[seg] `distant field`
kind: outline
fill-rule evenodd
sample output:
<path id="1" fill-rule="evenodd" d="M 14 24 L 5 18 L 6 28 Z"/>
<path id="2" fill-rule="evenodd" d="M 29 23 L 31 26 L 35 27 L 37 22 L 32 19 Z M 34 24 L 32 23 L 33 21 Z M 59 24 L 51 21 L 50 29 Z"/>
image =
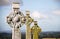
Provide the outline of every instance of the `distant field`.
<path id="1" fill-rule="evenodd" d="M 60 38 L 56 38 L 59 39 L 60 39 Z"/>
<path id="2" fill-rule="evenodd" d="M 55 38 L 41 38 L 44 39 L 57 39 Z"/>
<path id="3" fill-rule="evenodd" d="M 44 39 L 60 39 L 60 38 L 41 38 Z"/>

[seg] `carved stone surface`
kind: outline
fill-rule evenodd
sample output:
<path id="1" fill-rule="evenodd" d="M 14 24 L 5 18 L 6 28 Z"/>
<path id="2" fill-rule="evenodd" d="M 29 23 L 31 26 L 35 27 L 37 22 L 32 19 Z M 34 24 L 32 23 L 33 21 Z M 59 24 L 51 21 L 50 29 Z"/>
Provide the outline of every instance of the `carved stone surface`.
<path id="1" fill-rule="evenodd" d="M 6 20 L 7 20 L 8 25 L 9 24 L 12 29 L 12 39 L 21 39 L 21 33 L 20 29 L 22 22 L 21 24 L 21 20 L 24 15 L 19 11 L 20 12 L 13 12 L 8 15 Z"/>
<path id="2" fill-rule="evenodd" d="M 19 11 L 20 12 L 14 13 L 15 12 L 10 13 L 7 17 L 7 22 L 12 28 L 14 25 L 18 26 L 16 25 L 21 25 L 21 17 L 25 16 Z"/>

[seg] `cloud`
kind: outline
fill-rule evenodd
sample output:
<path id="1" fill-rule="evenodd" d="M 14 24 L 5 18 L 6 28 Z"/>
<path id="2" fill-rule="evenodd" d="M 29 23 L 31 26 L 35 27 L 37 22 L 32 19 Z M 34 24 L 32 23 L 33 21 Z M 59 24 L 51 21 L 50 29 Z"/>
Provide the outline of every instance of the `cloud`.
<path id="1" fill-rule="evenodd" d="M 0 6 L 2 6 L 11 5 L 13 1 L 14 2 L 18 2 L 21 3 L 22 6 L 22 0 L 0 0 Z"/>
<path id="2" fill-rule="evenodd" d="M 60 2 L 60 0 L 55 0 L 53 1 Z"/>
<path id="3" fill-rule="evenodd" d="M 45 19 L 49 17 L 45 15 L 40 13 L 39 11 L 34 11 L 31 15 L 31 17 L 37 20 L 41 19 Z"/>
<path id="4" fill-rule="evenodd" d="M 60 10 L 56 10 L 52 12 L 52 13 L 56 15 L 60 15 Z"/>
<path id="5" fill-rule="evenodd" d="M 0 0 L 0 6 L 4 5 L 8 5 L 9 4 L 8 0 Z"/>

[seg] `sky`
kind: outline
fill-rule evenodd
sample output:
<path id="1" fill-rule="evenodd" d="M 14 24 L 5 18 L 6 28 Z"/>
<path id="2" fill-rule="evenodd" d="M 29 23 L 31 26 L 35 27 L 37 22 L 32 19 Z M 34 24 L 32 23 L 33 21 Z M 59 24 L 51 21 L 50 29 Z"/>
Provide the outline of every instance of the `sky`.
<path id="1" fill-rule="evenodd" d="M 40 27 L 42 30 L 42 32 L 51 31 L 60 31 L 60 9 L 59 5 L 60 7 L 60 2 L 59 1 L 51 0 L 22 0 L 23 3 L 24 4 L 20 6 L 20 11 L 22 11 L 24 15 L 25 13 L 26 15 L 25 11 L 28 10 L 30 11 L 30 14 L 32 18 L 35 18 L 33 19 L 38 21 L 39 28 Z M 11 27 L 6 23 L 6 17 L 12 10 L 12 9 L 11 5 L 7 6 L 0 6 L 0 32 L 10 32 L 11 31 Z M 26 25 L 24 25 L 20 28 L 22 32 L 25 32 L 26 28 Z M 31 28 L 33 26 L 32 24 Z M 38 13 L 38 14 L 37 15 L 37 13 Z"/>

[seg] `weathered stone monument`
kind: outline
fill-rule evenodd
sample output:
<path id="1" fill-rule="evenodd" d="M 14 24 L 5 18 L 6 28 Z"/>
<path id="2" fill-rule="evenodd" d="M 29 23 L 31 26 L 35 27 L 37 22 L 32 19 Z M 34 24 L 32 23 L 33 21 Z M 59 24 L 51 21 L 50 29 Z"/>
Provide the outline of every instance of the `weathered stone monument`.
<path id="1" fill-rule="evenodd" d="M 23 16 L 23 12 L 22 14 L 19 10 L 20 5 L 19 7 L 19 3 L 16 3 L 16 2 L 12 4 L 13 10 L 13 12 L 12 12 L 8 15 L 6 21 L 7 19 L 7 22 L 10 26 L 12 29 L 12 39 L 21 39 L 21 33 L 20 28 L 22 23 L 21 20 L 24 15 Z"/>
<path id="2" fill-rule="evenodd" d="M 37 21 L 34 21 L 34 25 L 31 29 L 31 31 L 33 35 L 33 39 L 38 39 L 39 32 L 41 32 L 41 28 L 37 25 Z"/>
<path id="3" fill-rule="evenodd" d="M 26 21 L 26 39 L 31 39 L 31 35 L 30 26 L 33 21 L 33 20 L 30 16 L 30 11 L 27 10 L 26 13 L 26 17 L 25 15 Z"/>

